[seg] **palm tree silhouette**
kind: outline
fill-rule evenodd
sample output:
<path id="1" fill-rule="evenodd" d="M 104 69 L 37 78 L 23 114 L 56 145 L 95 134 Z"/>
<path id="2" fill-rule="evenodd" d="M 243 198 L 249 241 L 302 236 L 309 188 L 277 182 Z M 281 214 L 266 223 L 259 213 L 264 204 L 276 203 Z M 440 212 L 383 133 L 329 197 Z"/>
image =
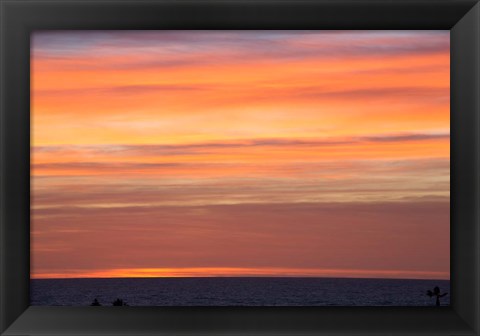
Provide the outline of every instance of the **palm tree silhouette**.
<path id="1" fill-rule="evenodd" d="M 440 288 L 437 286 L 435 286 L 433 292 L 431 290 L 427 290 L 427 294 L 430 298 L 431 297 L 435 296 L 436 298 L 436 306 L 440 306 L 440 298 L 445 296 L 449 293 L 447 292 L 440 294 Z"/>
<path id="2" fill-rule="evenodd" d="M 91 306 L 101 306 L 101 305 L 96 297 L 93 302 L 92 301 Z"/>

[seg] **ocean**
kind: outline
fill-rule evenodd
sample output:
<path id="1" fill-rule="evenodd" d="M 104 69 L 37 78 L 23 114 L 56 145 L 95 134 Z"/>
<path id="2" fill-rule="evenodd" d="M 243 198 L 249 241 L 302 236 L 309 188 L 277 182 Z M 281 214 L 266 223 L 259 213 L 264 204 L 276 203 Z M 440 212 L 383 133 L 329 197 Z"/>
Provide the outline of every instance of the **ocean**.
<path id="1" fill-rule="evenodd" d="M 449 293 L 441 299 L 441 306 L 450 305 L 450 281 L 444 280 L 367 279 L 335 278 L 273 278 L 257 277 L 253 278 L 237 277 L 219 277 L 215 278 L 119 278 L 85 279 L 31 279 L 31 306 L 89 306 L 96 297 L 103 306 L 111 306 L 113 301 L 120 298 L 130 306 L 435 306 L 435 300 L 426 294 L 427 290 L 432 290 L 436 286 L 440 287 L 441 291 Z"/>

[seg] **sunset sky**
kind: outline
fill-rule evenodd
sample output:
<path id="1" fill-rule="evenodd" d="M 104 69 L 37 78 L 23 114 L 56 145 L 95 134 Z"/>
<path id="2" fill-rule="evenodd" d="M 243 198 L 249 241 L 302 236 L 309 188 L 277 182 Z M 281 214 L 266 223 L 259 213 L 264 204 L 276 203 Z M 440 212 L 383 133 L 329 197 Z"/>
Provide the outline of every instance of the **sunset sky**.
<path id="1" fill-rule="evenodd" d="M 45 31 L 32 34 L 31 63 L 32 170 L 31 275 L 35 278 L 191 276 L 318 276 L 450 279 L 450 223 L 449 202 L 450 188 L 449 31 Z"/>

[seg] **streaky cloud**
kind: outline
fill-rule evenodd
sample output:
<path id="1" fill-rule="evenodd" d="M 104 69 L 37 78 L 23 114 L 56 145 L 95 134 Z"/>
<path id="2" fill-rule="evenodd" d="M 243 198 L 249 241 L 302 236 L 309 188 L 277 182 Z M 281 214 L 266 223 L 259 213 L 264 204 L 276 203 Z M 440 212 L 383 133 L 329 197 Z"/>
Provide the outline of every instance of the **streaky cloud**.
<path id="1" fill-rule="evenodd" d="M 450 139 L 450 134 L 444 133 L 434 133 L 430 134 L 408 134 L 390 135 L 368 136 L 362 138 L 363 140 L 373 142 L 397 142 L 412 141 L 435 140 L 446 140 Z"/>
<path id="2" fill-rule="evenodd" d="M 207 142 L 176 144 L 162 144 L 140 145 L 119 144 L 111 145 L 67 145 L 35 146 L 33 149 L 34 153 L 52 153 L 67 152 L 71 151 L 76 152 L 88 152 L 101 154 L 122 155 L 128 154 L 133 155 L 149 155 L 162 154 L 175 155 L 202 154 L 198 150 L 243 148 L 256 147 L 312 147 L 333 146 L 352 145 L 366 143 L 400 142 L 419 141 L 447 140 L 451 137 L 449 132 L 437 133 L 409 133 L 372 135 L 345 137 L 311 138 L 304 139 L 276 138 L 245 139 L 217 142 Z"/>
<path id="3" fill-rule="evenodd" d="M 61 94 L 76 95 L 88 95 L 93 93 L 111 95 L 139 94 L 146 93 L 168 91 L 197 91 L 211 89 L 213 88 L 203 85 L 171 85 L 149 84 L 143 85 L 123 85 L 107 87 L 97 87 L 73 89 L 57 89 L 41 90 L 35 91 L 35 94 L 42 95 L 53 96 Z"/>
<path id="4" fill-rule="evenodd" d="M 60 67 L 77 67 L 77 69 L 121 69 L 179 67 L 198 65 L 212 65 L 269 61 L 269 62 L 304 59 L 308 58 L 323 59 L 366 57 L 374 57 L 416 55 L 426 55 L 434 53 L 449 52 L 449 31 L 439 32 L 424 31 L 408 32 L 386 31 L 382 32 L 368 31 L 350 31 L 346 32 L 324 31 L 258 31 L 231 31 L 227 32 L 209 31 L 128 31 L 124 32 L 106 31 L 72 32 L 68 31 L 48 32 L 37 32 L 33 34 L 33 52 L 37 59 L 45 59 L 52 58 L 65 61 Z M 88 57 L 93 59 L 111 56 L 121 56 L 124 61 L 103 63 L 96 62 L 68 64 L 69 60 Z M 138 59 L 128 59 L 127 55 L 152 55 Z"/>

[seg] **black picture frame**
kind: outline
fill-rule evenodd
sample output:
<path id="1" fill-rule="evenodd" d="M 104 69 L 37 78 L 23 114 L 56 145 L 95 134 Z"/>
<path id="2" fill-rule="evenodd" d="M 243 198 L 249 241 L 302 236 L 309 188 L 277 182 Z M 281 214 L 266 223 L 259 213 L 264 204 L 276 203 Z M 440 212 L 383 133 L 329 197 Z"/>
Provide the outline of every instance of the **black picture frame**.
<path id="1" fill-rule="evenodd" d="M 1 261 L 0 270 L 0 335 L 134 335 L 146 334 L 205 335 L 209 334 L 348 335 L 368 334 L 387 335 L 480 335 L 479 199 L 480 179 L 479 154 L 480 144 L 480 5 L 477 0 L 276 0 L 267 1 L 229 0 L 224 1 L 184 0 L 171 1 L 137 0 L 0 0 L 1 47 L 0 54 L 1 100 L 0 195 Z M 51 29 L 449 29 L 451 35 L 451 306 L 447 307 L 213 307 L 124 307 L 120 309 L 111 307 L 29 307 L 30 229 L 30 32 Z"/>

